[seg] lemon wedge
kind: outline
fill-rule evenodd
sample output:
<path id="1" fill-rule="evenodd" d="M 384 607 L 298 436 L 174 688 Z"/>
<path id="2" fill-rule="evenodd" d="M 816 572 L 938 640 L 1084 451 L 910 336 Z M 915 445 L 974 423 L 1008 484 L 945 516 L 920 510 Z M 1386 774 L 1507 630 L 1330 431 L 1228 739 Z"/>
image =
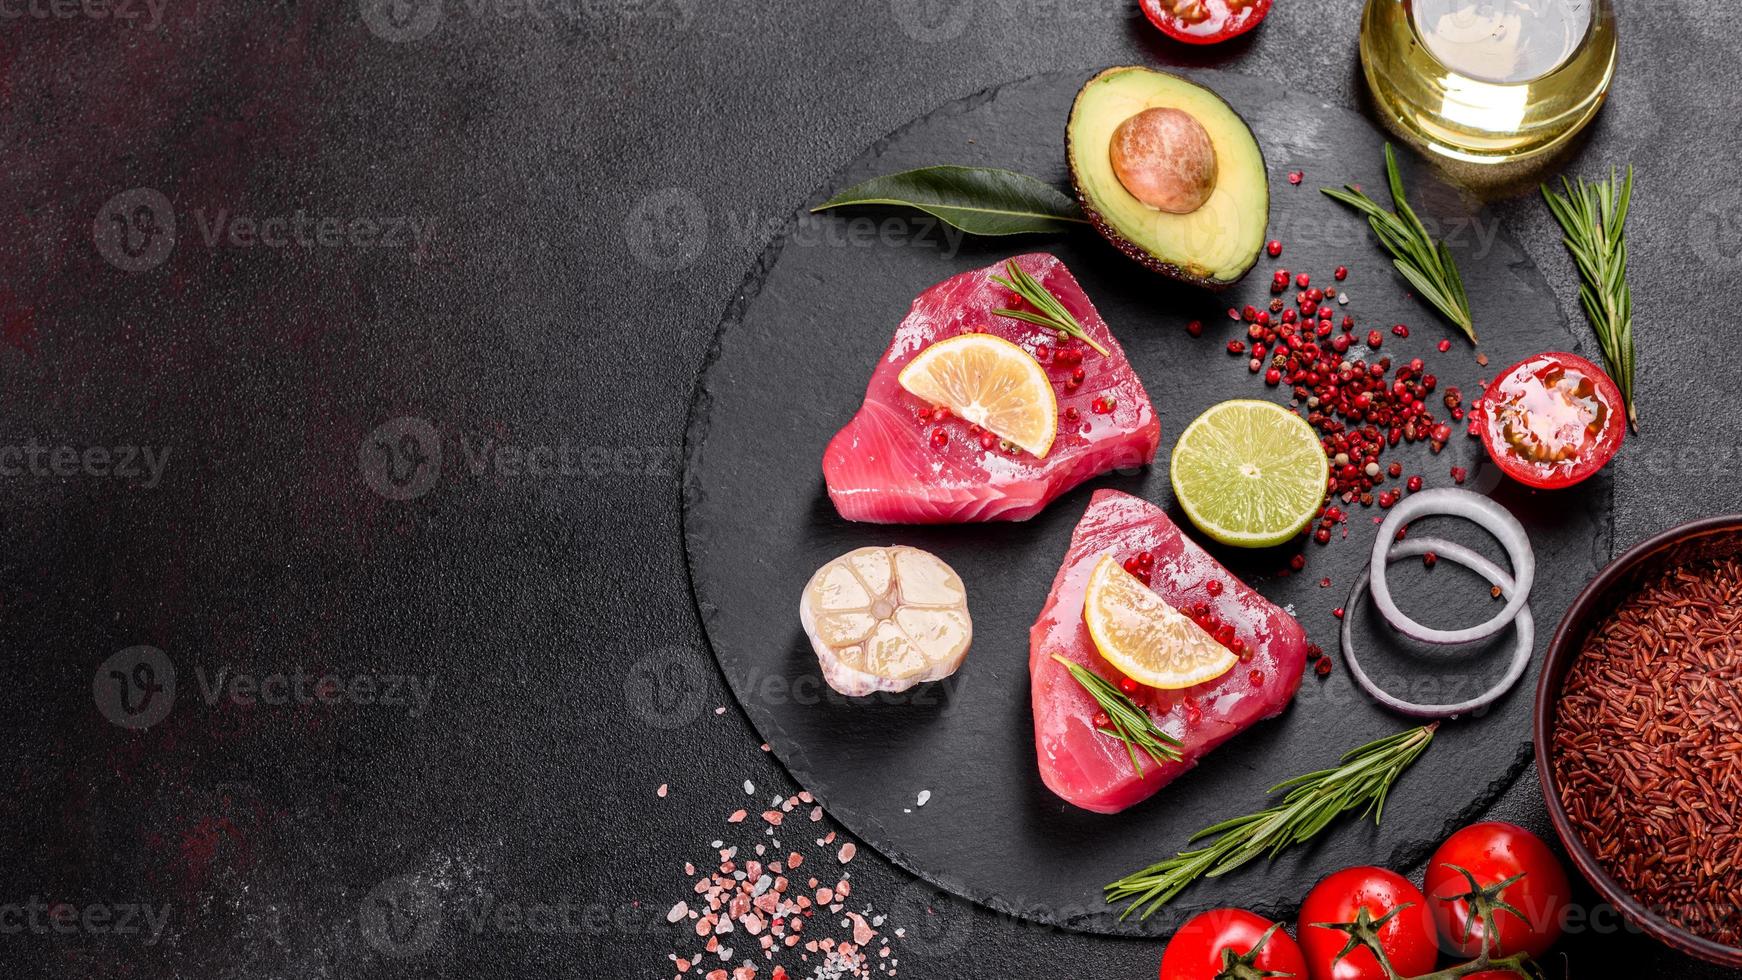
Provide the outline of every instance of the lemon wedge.
<path id="1" fill-rule="evenodd" d="M 1239 659 L 1191 619 L 1178 611 L 1121 566 L 1109 553 L 1096 564 L 1085 596 L 1084 621 L 1100 654 L 1122 673 L 1141 684 L 1160 689 L 1182 689 L 1215 679 L 1234 667 Z"/>
<path id="2" fill-rule="evenodd" d="M 1045 458 L 1055 440 L 1058 424 L 1057 398 L 1044 370 L 1031 355 L 1013 343 L 989 334 L 970 333 L 940 341 L 924 349 L 901 370 L 897 381 L 906 390 L 933 405 L 941 405 L 968 422 L 976 424 L 1038 458 Z"/>

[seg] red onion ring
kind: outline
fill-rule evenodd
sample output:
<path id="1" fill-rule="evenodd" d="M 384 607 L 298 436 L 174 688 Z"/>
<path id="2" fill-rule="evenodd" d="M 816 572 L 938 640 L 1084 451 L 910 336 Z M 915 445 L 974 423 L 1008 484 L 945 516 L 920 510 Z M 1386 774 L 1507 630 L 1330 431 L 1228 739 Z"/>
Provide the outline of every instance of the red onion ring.
<path id="1" fill-rule="evenodd" d="M 1376 609 L 1393 628 L 1416 641 L 1437 644 L 1459 644 L 1479 641 L 1496 635 L 1507 627 L 1526 605 L 1534 580 L 1534 554 L 1522 525 L 1506 509 L 1486 496 L 1462 489 L 1443 488 L 1414 493 L 1393 508 L 1380 527 L 1369 559 L 1370 591 Z M 1386 574 L 1388 547 L 1394 542 L 1397 529 L 1415 518 L 1433 515 L 1458 516 L 1474 522 L 1495 537 L 1507 552 L 1517 581 L 1503 610 L 1479 626 L 1456 630 L 1441 630 L 1424 626 L 1401 611 L 1392 598 Z"/>
<path id="2" fill-rule="evenodd" d="M 1353 586 L 1341 628 L 1341 643 L 1345 660 L 1357 684 L 1368 694 L 1386 706 L 1407 715 L 1423 718 L 1449 718 L 1487 707 L 1515 686 L 1527 670 L 1534 648 L 1534 620 L 1527 601 L 1513 619 L 1517 638 L 1513 656 L 1506 673 L 1498 683 L 1474 698 L 1451 705 L 1429 705 L 1406 701 L 1384 691 L 1369 677 L 1358 662 L 1352 636 L 1353 615 L 1371 574 L 1364 570 Z M 1473 550 L 1446 540 L 1430 538 L 1410 538 L 1396 544 L 1386 556 L 1388 562 L 1433 551 L 1436 556 L 1470 568 L 1507 593 L 1516 593 L 1516 583 L 1503 569 Z"/>

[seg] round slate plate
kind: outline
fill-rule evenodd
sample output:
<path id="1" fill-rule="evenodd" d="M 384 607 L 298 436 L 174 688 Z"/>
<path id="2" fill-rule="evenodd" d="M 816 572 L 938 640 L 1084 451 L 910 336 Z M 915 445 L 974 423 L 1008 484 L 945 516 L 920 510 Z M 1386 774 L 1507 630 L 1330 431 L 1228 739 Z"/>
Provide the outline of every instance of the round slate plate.
<path id="1" fill-rule="evenodd" d="M 1341 752 L 1410 725 L 1358 694 L 1342 670 L 1323 680 L 1309 675 L 1288 711 L 1240 735 L 1146 803 L 1109 817 L 1077 810 L 1052 795 L 1037 778 L 1030 714 L 1027 634 L 1093 488 L 1115 487 L 1173 507 L 1165 465 L 1175 435 L 1208 405 L 1234 396 L 1283 399 L 1223 348 L 1245 330 L 1225 315 L 1229 305 L 1267 304 L 1270 272 L 1280 264 L 1321 278 L 1343 263 L 1359 331 L 1382 329 L 1385 355 L 1424 358 L 1442 385 L 1470 392 L 1504 365 L 1539 350 L 1571 347 L 1574 338 L 1538 272 L 1496 220 L 1407 154 L 1403 164 L 1415 207 L 1455 250 L 1492 365 L 1480 368 L 1467 344 L 1409 296 L 1361 223 L 1316 188 L 1355 181 L 1383 196 L 1382 138 L 1364 118 L 1242 75 L 1193 73 L 1229 100 L 1258 133 L 1271 169 L 1271 232 L 1287 249 L 1221 296 L 1174 286 L 1121 257 L 1090 230 L 1057 238 L 967 239 L 902 212 L 875 209 L 795 216 L 761 258 L 724 320 L 698 388 L 689 426 L 684 527 L 693 591 L 710 644 L 735 695 L 779 759 L 853 833 L 926 880 L 995 909 L 1054 925 L 1102 933 L 1163 935 L 1197 910 L 1228 903 L 1288 915 L 1318 876 L 1350 863 L 1414 864 L 1450 829 L 1476 815 L 1516 777 L 1528 759 L 1531 676 L 1483 717 L 1450 722 L 1391 797 L 1382 826 L 1348 820 L 1312 844 L 1192 887 L 1152 919 L 1122 921 L 1101 899 L 1102 885 L 1181 848 L 1196 829 L 1262 806 L 1271 784 L 1331 764 Z M 916 293 L 949 276 L 1030 249 L 1047 249 L 1066 261 L 1123 343 L 1159 411 L 1165 439 L 1153 469 L 1105 476 L 1064 496 L 1031 522 L 928 528 L 852 524 L 839 519 L 826 495 L 819 464 L 826 441 L 858 408 L 870 370 Z M 967 582 L 976 636 L 964 668 L 952 679 L 898 695 L 848 701 L 826 688 L 796 615 L 801 587 L 817 566 L 854 547 L 901 542 L 939 553 Z M 1037 75 L 948 104 L 874 145 L 806 204 L 874 175 L 943 162 L 1008 167 L 1066 185 L 1061 129 L 1084 72 Z M 1530 526 L 1543 570 L 1533 598 L 1542 646 L 1553 623 L 1608 553 L 1610 489 L 1606 476 L 1560 494 L 1531 494 L 1498 479 L 1461 428 L 1443 454 L 1406 444 L 1391 455 L 1433 485 L 1449 485 L 1452 465 L 1471 469 L 1470 486 L 1494 493 Z M 1347 540 L 1305 547 L 1306 571 L 1279 575 L 1299 545 L 1254 554 L 1211 550 L 1275 602 L 1290 607 L 1322 647 L 1335 652 L 1338 608 L 1370 545 L 1378 510 L 1354 507 Z M 1376 675 L 1395 689 L 1424 700 L 1460 701 L 1503 671 L 1510 635 L 1453 663 L 1378 637 L 1364 609 L 1358 622 Z M 1444 626 L 1486 619 L 1492 600 L 1475 577 L 1444 563 L 1430 573 L 1413 561 L 1396 567 L 1397 590 L 1419 619 Z M 1492 541 L 1471 527 L 1440 529 L 1502 558 Z M 1182 326 L 1201 317 L 1205 335 L 1193 340 Z M 1410 324 L 1407 340 L 1391 335 L 1392 323 Z"/>

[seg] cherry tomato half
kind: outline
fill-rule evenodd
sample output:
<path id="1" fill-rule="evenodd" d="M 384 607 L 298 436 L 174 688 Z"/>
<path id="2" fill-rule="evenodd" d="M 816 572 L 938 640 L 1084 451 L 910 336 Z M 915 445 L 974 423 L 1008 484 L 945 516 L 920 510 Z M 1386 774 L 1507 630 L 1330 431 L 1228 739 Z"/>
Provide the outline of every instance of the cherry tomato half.
<path id="1" fill-rule="evenodd" d="M 1263 946 L 1249 964 L 1265 976 L 1288 975 L 1305 980 L 1307 971 L 1301 949 L 1285 930 L 1279 928 L 1266 939 L 1265 935 L 1276 923 L 1246 910 L 1224 908 L 1201 913 L 1186 922 L 1166 947 L 1160 966 L 1160 980 L 1214 980 L 1223 970 L 1223 949 L 1230 949 L 1236 957 L 1246 957 L 1262 939 Z"/>
<path id="2" fill-rule="evenodd" d="M 1397 973 L 1408 978 L 1432 972 L 1438 955 L 1431 915 L 1422 892 L 1402 876 L 1381 867 L 1356 866 L 1328 875 L 1313 888 L 1302 905 L 1297 933 L 1310 970 L 1311 980 L 1385 980 L 1386 974 L 1371 950 L 1360 946 L 1339 960 L 1350 934 L 1318 924 L 1354 922 L 1363 908 L 1374 922 L 1398 908 L 1406 906 L 1377 930 L 1379 943 Z"/>
<path id="3" fill-rule="evenodd" d="M 1525 359 L 1498 375 L 1483 394 L 1478 430 L 1491 458 L 1508 476 L 1530 486 L 1547 489 L 1567 487 L 1584 480 L 1606 465 L 1622 444 L 1626 430 L 1625 406 L 1618 386 L 1598 366 L 1572 353 L 1548 352 Z"/>
<path id="4" fill-rule="evenodd" d="M 1502 909 L 1495 911 L 1497 957 L 1525 952 L 1536 958 L 1544 955 L 1560 935 L 1563 915 L 1572 893 L 1563 867 L 1544 841 L 1522 828 L 1505 822 L 1483 822 L 1463 828 L 1447 839 L 1432 856 L 1425 875 L 1425 887 L 1443 945 L 1448 951 L 1472 958 L 1480 954 L 1486 927 L 1480 917 L 1470 926 L 1470 902 L 1459 897 L 1471 893 L 1470 882 L 1456 867 L 1468 870 L 1479 888 L 1486 889 L 1518 874 L 1524 876 L 1504 888 L 1500 898 L 1523 914 L 1524 919 Z"/>
<path id="5" fill-rule="evenodd" d="M 1170 37 L 1186 43 L 1205 45 L 1221 42 L 1244 33 L 1257 26 L 1268 14 L 1273 0 L 1140 0 L 1140 7 L 1151 22 Z"/>

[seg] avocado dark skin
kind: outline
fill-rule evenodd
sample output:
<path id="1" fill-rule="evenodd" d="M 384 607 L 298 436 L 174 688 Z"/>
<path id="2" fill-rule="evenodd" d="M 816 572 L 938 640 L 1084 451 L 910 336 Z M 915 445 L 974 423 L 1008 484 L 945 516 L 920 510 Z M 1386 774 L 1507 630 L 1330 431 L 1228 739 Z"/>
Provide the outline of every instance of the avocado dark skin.
<path id="1" fill-rule="evenodd" d="M 1221 281 L 1196 274 L 1175 264 L 1161 260 L 1151 253 L 1120 235 L 1107 224 L 1090 199 L 1079 187 L 1076 191 L 1075 197 L 1086 219 L 1112 246 L 1128 258 L 1142 265 L 1151 271 L 1191 285 L 1217 292 L 1227 289 L 1239 280 Z M 1073 169 L 1073 185 L 1077 181 Z"/>
<path id="2" fill-rule="evenodd" d="M 1225 290 L 1243 278 L 1257 262 L 1259 255 L 1256 249 L 1236 275 L 1225 279 L 1198 272 L 1163 257 L 1124 236 L 1109 223 L 1096 200 L 1086 189 L 1083 177 L 1078 171 L 1078 158 L 1073 144 L 1078 105 L 1074 104 L 1065 129 L 1065 149 L 1075 197 L 1086 219 L 1110 243 L 1123 254 L 1151 271 L 1188 284 L 1216 292 Z M 1211 96 L 1244 125 L 1244 120 L 1218 93 L 1182 79 L 1178 79 Z M 1133 70 L 1129 67 L 1115 67 L 1102 70 L 1085 83 L 1084 90 L 1106 76 Z M 1268 181 L 1268 165 L 1254 139 L 1262 172 Z M 1269 199 L 1265 193 L 1264 223 L 1268 227 Z M 1106 147 L 1092 147 L 1093 152 L 1106 154 Z M 1158 75 L 1170 75 L 1162 72 L 1153 72 Z"/>

